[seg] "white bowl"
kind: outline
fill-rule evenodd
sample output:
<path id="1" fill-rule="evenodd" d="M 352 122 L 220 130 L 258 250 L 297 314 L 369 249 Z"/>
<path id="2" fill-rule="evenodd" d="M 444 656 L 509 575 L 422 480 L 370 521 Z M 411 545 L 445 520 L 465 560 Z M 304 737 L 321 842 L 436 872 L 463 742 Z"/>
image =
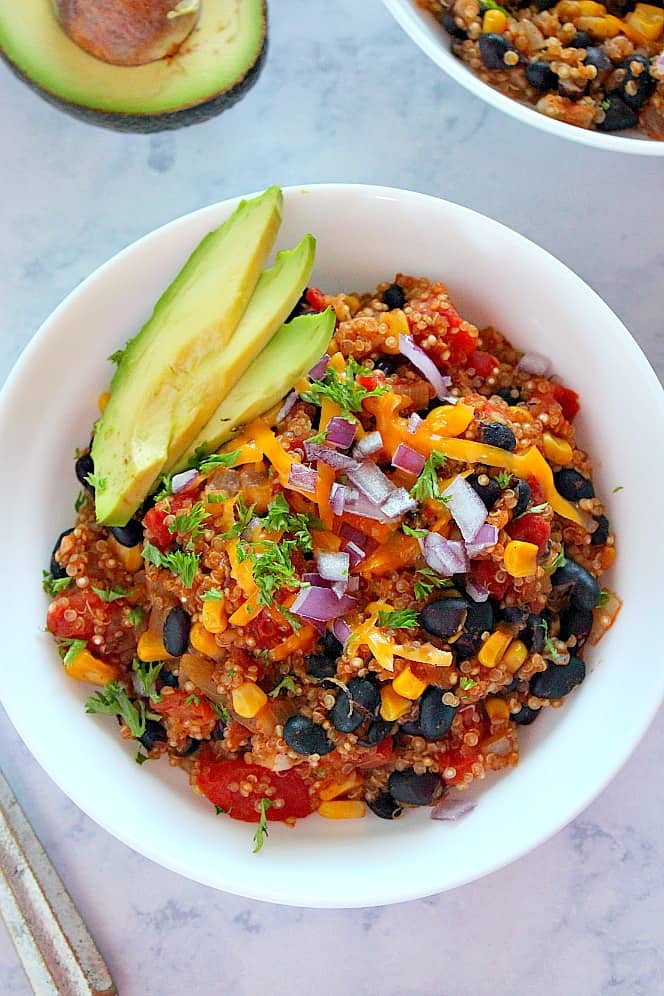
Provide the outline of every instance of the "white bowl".
<path id="1" fill-rule="evenodd" d="M 430 821 L 428 811 L 413 811 L 394 823 L 372 818 L 338 823 L 313 816 L 291 830 L 275 824 L 261 854 L 251 854 L 251 826 L 214 815 L 211 805 L 191 792 L 185 775 L 162 762 L 138 766 L 112 719 L 85 715 L 83 705 L 91 689 L 66 678 L 50 636 L 42 631 L 47 602 L 39 582 L 56 535 L 71 524 L 77 487 L 73 472 L 73 449 L 85 443 L 111 370 L 106 358 L 142 325 L 154 302 L 200 238 L 234 209 L 238 200 L 222 202 L 175 221 L 124 250 L 87 279 L 55 311 L 25 351 L 0 396 L 0 458 L 5 484 L 0 502 L 6 583 L 2 600 L 4 626 L 2 700 L 19 733 L 42 766 L 77 805 L 111 833 L 152 860 L 203 883 L 244 896 L 303 906 L 338 907 L 385 904 L 439 892 L 483 875 L 515 859 L 561 828 L 595 797 L 623 763 L 644 732 L 664 693 L 664 671 L 656 651 L 661 606 L 659 561 L 653 544 L 664 485 L 660 455 L 664 406 L 661 389 L 644 356 L 616 316 L 577 276 L 540 248 L 505 227 L 470 210 L 420 194 L 376 187 L 329 185 L 287 189 L 280 249 L 310 230 L 319 240 L 314 282 L 327 290 L 368 289 L 399 271 L 446 280 L 460 311 L 480 324 L 492 322 L 520 346 L 548 354 L 565 381 L 582 394 L 579 435 L 595 456 L 595 480 L 618 537 L 619 556 L 611 585 L 625 601 L 619 620 L 590 658 L 591 674 L 562 710 L 549 710 L 522 735 L 523 759 L 515 770 L 482 783 L 477 810 L 456 825 Z"/>
<path id="2" fill-rule="evenodd" d="M 441 68 L 461 85 L 486 102 L 526 124 L 534 126 L 555 135 L 608 151 L 654 156 L 664 156 L 664 142 L 635 136 L 641 134 L 635 130 L 618 134 L 606 134 L 577 127 L 552 119 L 528 106 L 503 94 L 482 81 L 462 62 L 452 54 L 450 36 L 429 12 L 419 7 L 414 0 L 383 0 L 384 4 L 400 25 L 423 51 Z"/>

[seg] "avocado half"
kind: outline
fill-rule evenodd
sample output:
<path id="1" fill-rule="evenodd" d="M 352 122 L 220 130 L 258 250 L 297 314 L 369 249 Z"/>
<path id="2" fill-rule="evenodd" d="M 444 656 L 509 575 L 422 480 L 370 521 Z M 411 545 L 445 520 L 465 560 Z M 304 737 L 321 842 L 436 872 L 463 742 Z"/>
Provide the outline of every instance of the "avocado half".
<path id="1" fill-rule="evenodd" d="M 118 66 L 103 62 L 86 53 L 67 37 L 55 17 L 51 0 L 20 0 L 20 3 L 0 3 L 0 52 L 11 69 L 50 103 L 82 120 L 117 130 L 147 133 L 178 128 L 207 120 L 232 106 L 246 93 L 257 79 L 265 58 L 267 42 L 267 0 L 203 0 L 199 23 L 173 56 L 139 66 Z"/>

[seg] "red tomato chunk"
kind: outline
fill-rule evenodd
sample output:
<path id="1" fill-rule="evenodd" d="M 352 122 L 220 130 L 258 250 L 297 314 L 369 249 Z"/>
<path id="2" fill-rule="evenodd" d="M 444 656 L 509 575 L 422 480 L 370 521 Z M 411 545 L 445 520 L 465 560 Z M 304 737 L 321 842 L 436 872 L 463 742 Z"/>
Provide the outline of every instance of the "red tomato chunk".
<path id="1" fill-rule="evenodd" d="M 198 788 L 213 804 L 220 807 L 235 819 L 247 822 L 258 822 L 260 815 L 260 803 L 263 798 L 269 798 L 273 804 L 266 811 L 267 820 L 283 821 L 292 818 L 301 818 L 311 814 L 312 808 L 308 788 L 295 769 L 276 774 L 258 765 L 246 764 L 242 761 L 224 761 L 202 760 L 194 777 Z"/>

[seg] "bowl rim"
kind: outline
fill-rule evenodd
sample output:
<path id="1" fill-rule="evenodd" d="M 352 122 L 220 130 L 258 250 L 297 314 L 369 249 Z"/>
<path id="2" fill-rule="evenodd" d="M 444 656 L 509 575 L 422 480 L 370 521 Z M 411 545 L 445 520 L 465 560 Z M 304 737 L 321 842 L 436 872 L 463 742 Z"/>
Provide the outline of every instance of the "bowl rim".
<path id="1" fill-rule="evenodd" d="M 552 135 L 602 150 L 636 155 L 658 157 L 664 156 L 664 141 L 628 137 L 620 134 L 607 134 L 579 127 L 550 118 L 527 105 L 496 90 L 478 78 L 439 41 L 435 40 L 432 31 L 425 27 L 415 7 L 414 0 L 383 0 L 384 5 L 400 26 L 424 53 L 459 84 L 479 98 L 524 124 L 533 126 Z"/>
<path id="2" fill-rule="evenodd" d="M 597 798 L 630 757 L 652 722 L 664 697 L 664 670 L 658 690 L 644 709 L 642 726 L 629 736 L 624 736 L 616 756 L 580 800 L 558 813 L 531 840 L 511 843 L 500 856 L 481 863 L 471 872 L 446 876 L 445 882 L 407 889 L 387 881 L 367 895 L 355 896 L 342 902 L 316 892 L 308 893 L 301 884 L 299 893 L 272 887 L 259 887 L 260 877 L 243 885 L 207 876 L 196 862 L 175 853 L 159 841 L 149 839 L 121 821 L 117 824 L 99 814 L 99 805 L 86 794 L 85 786 L 64 767 L 60 769 L 35 729 L 21 729 L 20 709 L 16 703 L 6 701 L 1 687 L 0 698 L 15 729 L 37 762 L 55 783 L 89 818 L 130 848 L 170 870 L 205 885 L 246 898 L 308 908 L 353 908 L 384 905 L 417 899 L 461 886 L 499 870 L 549 840 Z M 506 232 L 540 256 L 544 255 L 558 276 L 575 282 L 612 321 L 615 334 L 625 338 L 645 385 L 658 392 L 661 421 L 664 425 L 664 393 L 653 369 L 637 343 L 617 316 L 590 286 L 549 252 L 509 227 L 474 210 L 438 197 L 404 189 L 374 185 L 346 183 L 296 184 L 284 188 L 284 200 L 303 194 L 331 194 L 341 196 L 358 193 L 365 198 L 395 200 L 401 205 L 442 205 L 463 216 L 480 219 L 496 231 Z M 149 244 L 195 219 L 231 211 L 243 197 L 226 199 L 185 214 L 147 233 L 109 258 L 73 289 L 45 320 L 19 357 L 0 391 L 0 424 L 4 422 L 20 384 L 22 373 L 49 336 L 62 334 L 61 318 L 92 283 L 101 278 L 121 260 L 135 252 L 143 252 Z"/>

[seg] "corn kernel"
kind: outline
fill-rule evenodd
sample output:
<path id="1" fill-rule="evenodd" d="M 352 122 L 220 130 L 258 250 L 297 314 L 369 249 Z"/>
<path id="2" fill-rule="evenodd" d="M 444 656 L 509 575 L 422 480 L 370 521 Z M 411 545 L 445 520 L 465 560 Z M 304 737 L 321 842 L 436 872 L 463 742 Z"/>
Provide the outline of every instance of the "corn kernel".
<path id="1" fill-rule="evenodd" d="M 545 455 L 552 464 L 559 465 L 565 465 L 570 463 L 573 458 L 573 449 L 569 442 L 546 431 L 543 435 L 543 446 Z"/>
<path id="2" fill-rule="evenodd" d="M 392 682 L 392 689 L 400 696 L 413 701 L 419 698 L 426 688 L 426 682 L 422 681 L 414 675 L 410 668 L 406 667 Z"/>
<path id="3" fill-rule="evenodd" d="M 637 3 L 635 9 L 625 17 L 624 26 L 625 32 L 632 41 L 639 43 L 643 40 L 654 41 L 658 39 L 664 30 L 664 10 L 649 4 Z"/>
<path id="4" fill-rule="evenodd" d="M 395 347 L 391 348 L 382 343 L 381 348 L 384 352 L 393 353 L 399 353 L 398 340 L 400 335 L 410 335 L 410 328 L 405 313 L 400 309 L 395 309 L 382 315 L 380 321 L 381 326 L 387 326 L 385 333 L 385 337 L 394 337 L 396 341 Z"/>
<path id="5" fill-rule="evenodd" d="M 140 543 L 132 547 L 127 547 L 117 542 L 114 537 L 110 537 L 109 542 L 113 549 L 116 556 L 121 562 L 125 570 L 134 574 L 143 567 L 143 561 Z"/>
<path id="6" fill-rule="evenodd" d="M 321 803 L 318 809 L 318 813 L 325 818 L 334 819 L 354 819 L 363 818 L 366 813 L 366 806 L 364 802 L 347 800 L 336 800 Z"/>
<path id="7" fill-rule="evenodd" d="M 227 617 L 224 611 L 224 604 L 223 599 L 219 601 L 204 601 L 202 611 L 202 623 L 205 629 L 210 633 L 221 633 L 226 630 L 228 623 Z"/>
<path id="8" fill-rule="evenodd" d="M 602 16 L 607 14 L 607 9 L 603 4 L 595 2 L 592 0 L 579 0 L 578 6 L 580 15 L 585 16 Z"/>
<path id="9" fill-rule="evenodd" d="M 507 27 L 507 19 L 505 15 L 501 10 L 490 9 L 485 12 L 482 23 L 482 29 L 483 33 L 495 33 L 500 34 L 504 33 Z"/>
<path id="10" fill-rule="evenodd" d="M 171 657 L 166 649 L 161 637 L 149 631 L 145 631 L 139 638 L 137 648 L 137 654 L 140 660 L 147 662 L 152 662 Z"/>
<path id="11" fill-rule="evenodd" d="M 501 664 L 507 668 L 510 674 L 514 674 L 522 665 L 525 661 L 528 655 L 528 650 L 525 644 L 519 640 L 514 640 L 509 646 L 502 659 Z"/>
<path id="12" fill-rule="evenodd" d="M 356 295 L 346 295 L 346 303 L 349 308 L 351 315 L 354 315 L 359 309 L 361 303 L 359 297 Z"/>
<path id="13" fill-rule="evenodd" d="M 505 570 L 513 577 L 527 577 L 535 574 L 537 567 L 538 545 L 523 541 L 513 540 L 506 545 L 504 553 L 504 562 Z"/>
<path id="14" fill-rule="evenodd" d="M 264 691 L 254 682 L 245 682 L 232 692 L 232 702 L 234 711 L 242 718 L 254 718 L 264 705 L 268 703 L 268 698 Z"/>
<path id="15" fill-rule="evenodd" d="M 555 9 L 561 22 L 573 21 L 581 14 L 580 7 L 580 3 L 575 0 L 560 0 Z"/>
<path id="16" fill-rule="evenodd" d="M 608 14 L 600 17 L 596 16 L 582 16 L 577 20 L 576 25 L 579 29 L 587 32 L 593 36 L 600 39 L 612 38 L 623 32 L 624 25 L 622 21 L 613 15 Z"/>
<path id="17" fill-rule="evenodd" d="M 485 703 L 485 708 L 489 719 L 493 722 L 505 721 L 509 719 L 510 713 L 508 705 L 504 700 L 497 697 L 488 697 Z"/>
<path id="18" fill-rule="evenodd" d="M 213 634 L 207 630 L 204 626 L 199 623 L 195 623 L 191 628 L 190 634 L 189 638 L 192 646 L 199 652 L 209 657 L 215 657 L 219 654 L 220 648 L 215 639 Z"/>
<path id="19" fill-rule="evenodd" d="M 109 681 L 116 680 L 119 676 L 119 670 L 114 666 L 98 659 L 86 649 L 82 649 L 65 667 L 67 675 L 77 680 L 97 685 L 106 685 Z"/>
<path id="20" fill-rule="evenodd" d="M 106 391 L 99 395 L 97 402 L 98 407 L 99 411 L 103 414 L 110 398 L 110 392 Z"/>
<path id="21" fill-rule="evenodd" d="M 491 668 L 497 666 L 501 661 L 504 654 L 512 639 L 512 635 L 509 631 L 497 629 L 489 636 L 480 649 L 478 656 L 478 660 L 484 667 Z"/>
<path id="22" fill-rule="evenodd" d="M 321 789 L 319 794 L 321 800 L 325 802 L 333 800 L 344 795 L 356 786 L 358 782 L 357 776 L 354 771 L 342 782 L 333 783 Z"/>
<path id="23" fill-rule="evenodd" d="M 392 685 L 386 684 L 381 689 L 381 701 L 380 714 L 383 719 L 389 722 L 393 722 L 400 718 L 411 707 L 411 700 L 400 695 L 395 691 Z"/>

